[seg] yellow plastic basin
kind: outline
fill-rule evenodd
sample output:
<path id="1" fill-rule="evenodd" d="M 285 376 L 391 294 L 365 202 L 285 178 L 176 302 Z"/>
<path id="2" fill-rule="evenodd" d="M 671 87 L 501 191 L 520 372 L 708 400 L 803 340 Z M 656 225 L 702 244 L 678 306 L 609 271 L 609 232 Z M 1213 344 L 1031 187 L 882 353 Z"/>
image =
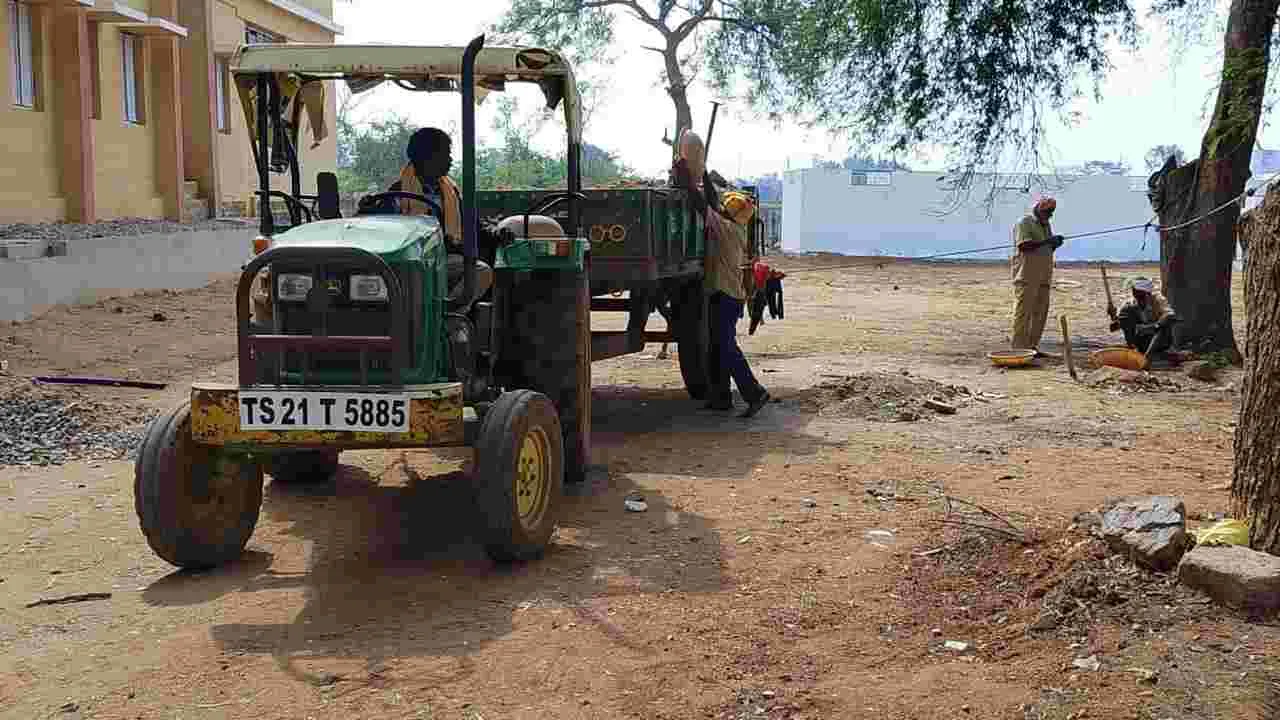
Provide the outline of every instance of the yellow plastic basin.
<path id="1" fill-rule="evenodd" d="M 995 366 L 1006 367 L 1021 366 L 1029 364 L 1035 358 L 1035 351 L 1028 349 L 1005 349 L 988 352 L 987 356 Z"/>

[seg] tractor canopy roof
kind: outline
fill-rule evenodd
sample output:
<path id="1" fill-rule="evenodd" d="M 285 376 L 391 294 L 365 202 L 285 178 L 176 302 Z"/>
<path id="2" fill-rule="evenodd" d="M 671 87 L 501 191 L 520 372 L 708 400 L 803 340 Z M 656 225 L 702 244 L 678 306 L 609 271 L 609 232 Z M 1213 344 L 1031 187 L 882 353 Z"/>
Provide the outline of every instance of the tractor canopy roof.
<path id="1" fill-rule="evenodd" d="M 407 90 L 433 92 L 456 92 L 460 90 L 464 48 L 386 45 L 281 44 L 241 45 L 230 64 L 250 129 L 255 125 L 256 75 L 273 74 L 283 87 L 294 88 L 298 104 L 312 106 L 308 110 L 323 115 L 323 84 L 312 80 L 345 80 L 353 93 L 361 93 L 389 81 Z M 481 103 L 489 92 L 502 92 L 509 81 L 539 84 L 549 109 L 554 109 L 563 102 L 566 122 L 571 142 L 581 142 L 580 101 L 571 65 L 560 53 L 540 48 L 484 47 L 477 56 L 475 68 L 476 100 Z M 315 91 L 302 91 L 305 86 L 314 87 Z M 323 131 L 313 123 L 313 131 Z"/>

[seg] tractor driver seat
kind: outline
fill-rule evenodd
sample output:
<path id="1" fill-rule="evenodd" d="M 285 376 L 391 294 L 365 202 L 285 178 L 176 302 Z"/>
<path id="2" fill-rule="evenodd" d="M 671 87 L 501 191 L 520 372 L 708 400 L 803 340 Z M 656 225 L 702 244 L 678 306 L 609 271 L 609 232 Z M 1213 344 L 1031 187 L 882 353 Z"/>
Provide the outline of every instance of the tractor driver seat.
<path id="1" fill-rule="evenodd" d="M 317 214 L 320 219 L 338 219 L 342 217 L 340 206 L 340 198 L 338 182 L 335 174 L 331 172 L 319 172 L 316 177 L 317 183 L 316 206 Z"/>

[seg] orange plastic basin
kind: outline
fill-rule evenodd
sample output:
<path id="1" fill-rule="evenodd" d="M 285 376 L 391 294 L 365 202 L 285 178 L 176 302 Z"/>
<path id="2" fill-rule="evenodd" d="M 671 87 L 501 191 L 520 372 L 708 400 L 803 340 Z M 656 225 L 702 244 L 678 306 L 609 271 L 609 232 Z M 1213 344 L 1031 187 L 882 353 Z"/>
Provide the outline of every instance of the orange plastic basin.
<path id="1" fill-rule="evenodd" d="M 1148 363 L 1144 354 L 1127 347 L 1108 347 L 1090 353 L 1090 361 L 1097 366 L 1108 366 L 1131 370 L 1146 370 Z"/>

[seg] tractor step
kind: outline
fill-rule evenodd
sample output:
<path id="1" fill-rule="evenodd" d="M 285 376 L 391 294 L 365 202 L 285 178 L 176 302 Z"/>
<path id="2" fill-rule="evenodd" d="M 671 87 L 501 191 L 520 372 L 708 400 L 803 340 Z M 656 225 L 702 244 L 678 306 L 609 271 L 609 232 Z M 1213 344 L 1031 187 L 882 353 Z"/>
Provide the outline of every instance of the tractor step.
<path id="1" fill-rule="evenodd" d="M 591 299 L 591 310 L 605 312 L 630 312 L 631 308 L 631 303 L 630 298 L 595 297 Z"/>
<path id="2" fill-rule="evenodd" d="M 674 343 L 675 339 L 670 332 L 662 331 L 645 331 L 640 337 L 636 338 L 639 342 L 633 342 L 633 335 L 625 331 L 593 331 L 591 340 L 592 362 L 639 352 L 649 343 Z"/>

